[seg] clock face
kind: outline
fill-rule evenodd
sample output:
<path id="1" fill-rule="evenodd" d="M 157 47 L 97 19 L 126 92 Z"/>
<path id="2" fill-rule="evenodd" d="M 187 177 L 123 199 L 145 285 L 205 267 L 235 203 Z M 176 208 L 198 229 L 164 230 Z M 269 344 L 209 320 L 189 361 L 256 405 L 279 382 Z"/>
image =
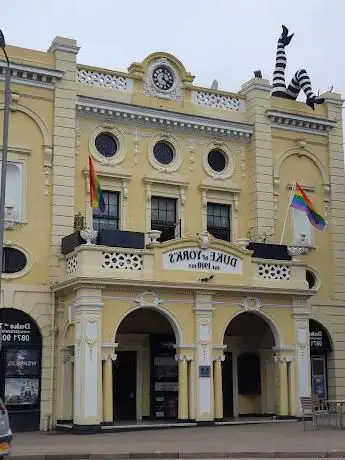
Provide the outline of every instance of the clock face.
<path id="1" fill-rule="evenodd" d="M 155 68 L 153 72 L 152 78 L 155 85 L 161 90 L 165 91 L 171 89 L 174 83 L 174 76 L 171 70 L 167 67 L 163 65 L 160 65 Z"/>

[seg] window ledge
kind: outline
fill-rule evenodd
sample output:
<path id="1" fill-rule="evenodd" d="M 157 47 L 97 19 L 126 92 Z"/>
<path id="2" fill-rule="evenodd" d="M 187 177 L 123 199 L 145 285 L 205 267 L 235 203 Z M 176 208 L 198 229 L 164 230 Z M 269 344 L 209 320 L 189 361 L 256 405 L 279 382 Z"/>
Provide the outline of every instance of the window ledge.
<path id="1" fill-rule="evenodd" d="M 5 220 L 4 225 L 4 229 L 7 230 L 14 230 L 21 226 L 29 224 L 27 220 L 19 220 L 15 219 L 17 220 Z"/>

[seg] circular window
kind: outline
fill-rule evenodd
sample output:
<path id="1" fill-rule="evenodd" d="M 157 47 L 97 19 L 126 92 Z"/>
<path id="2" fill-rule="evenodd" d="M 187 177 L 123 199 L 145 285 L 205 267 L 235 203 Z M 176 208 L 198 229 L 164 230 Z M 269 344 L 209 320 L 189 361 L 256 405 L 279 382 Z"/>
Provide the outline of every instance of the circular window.
<path id="1" fill-rule="evenodd" d="M 15 273 L 22 271 L 26 267 L 27 263 L 27 259 L 24 253 L 17 249 L 8 247 L 4 247 L 3 252 L 3 272 L 8 274 Z"/>
<path id="2" fill-rule="evenodd" d="M 209 165 L 214 171 L 219 172 L 223 172 L 227 165 L 227 158 L 224 152 L 220 150 L 211 150 L 208 154 L 208 163 Z"/>
<path id="3" fill-rule="evenodd" d="M 95 141 L 95 145 L 98 152 L 98 153 L 104 157 L 109 158 L 113 157 L 117 153 L 118 147 L 118 142 L 117 140 L 112 134 L 108 133 L 101 133 L 96 136 Z"/>
<path id="4" fill-rule="evenodd" d="M 316 278 L 315 274 L 311 271 L 310 270 L 306 270 L 306 280 L 308 284 L 309 288 L 310 289 L 314 288 L 316 283 Z"/>
<path id="5" fill-rule="evenodd" d="M 161 141 L 156 143 L 153 149 L 154 158 L 155 158 L 158 163 L 165 165 L 169 165 L 174 159 L 174 152 L 173 148 L 167 143 Z"/>

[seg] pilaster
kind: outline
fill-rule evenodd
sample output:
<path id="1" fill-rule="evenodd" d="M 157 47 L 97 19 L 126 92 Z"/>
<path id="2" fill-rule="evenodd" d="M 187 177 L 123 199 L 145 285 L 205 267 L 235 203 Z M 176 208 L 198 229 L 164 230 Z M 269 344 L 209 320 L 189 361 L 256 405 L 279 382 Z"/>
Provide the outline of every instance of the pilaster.
<path id="1" fill-rule="evenodd" d="M 214 407 L 215 407 L 214 411 L 214 415 L 215 419 L 219 421 L 223 419 L 223 399 L 222 376 L 222 363 L 226 357 L 224 355 L 220 355 L 214 359 Z"/>
<path id="2" fill-rule="evenodd" d="M 345 181 L 342 122 L 342 107 L 343 103 L 340 94 L 326 92 L 323 96 L 328 110 L 328 118 L 336 122 L 336 125 L 329 131 L 328 138 L 330 178 L 331 198 L 331 208 L 328 219 L 331 230 L 333 262 L 333 299 L 338 300 L 345 301 L 345 273 L 344 269 L 345 263 L 345 234 L 344 230 L 345 226 Z"/>
<path id="3" fill-rule="evenodd" d="M 304 298 L 297 298 L 293 298 L 293 316 L 295 325 L 296 345 L 296 369 L 297 373 L 296 380 L 298 391 L 297 393 L 298 397 L 298 411 L 300 414 L 300 397 L 309 397 L 311 394 L 311 383 L 310 352 L 309 321 L 310 313 L 307 302 Z"/>
<path id="4" fill-rule="evenodd" d="M 86 432 L 90 432 L 99 431 L 102 418 L 102 376 L 101 343 L 102 310 L 103 304 L 102 302 L 101 289 L 92 289 L 82 288 L 77 290 L 77 300 L 74 306 L 75 310 L 75 355 L 74 378 L 74 414 L 73 425 L 75 431 Z"/>
<path id="5" fill-rule="evenodd" d="M 212 313 L 213 311 L 211 295 L 207 295 L 196 293 L 195 296 L 195 308 L 194 306 L 196 325 L 196 343 L 197 347 L 196 352 L 197 392 L 197 401 L 196 420 L 201 421 L 208 421 L 213 420 L 214 397 L 213 384 L 212 351 Z"/>
<path id="6" fill-rule="evenodd" d="M 103 394 L 103 424 L 112 424 L 114 416 L 113 411 L 113 389 L 114 385 L 113 378 L 113 363 L 116 359 L 117 355 L 113 353 L 106 353 L 102 352 L 103 372 L 103 386 L 102 390 Z"/>
<path id="7" fill-rule="evenodd" d="M 54 115 L 54 130 L 53 146 L 54 144 L 52 187 L 52 257 L 51 264 L 53 281 L 58 277 L 59 263 L 58 258 L 61 246 L 61 238 L 71 233 L 73 229 L 75 202 L 75 120 L 76 114 L 75 110 L 76 100 L 76 56 L 79 50 L 75 40 L 60 37 L 56 37 L 47 51 L 55 55 L 55 65 L 56 69 L 64 72 L 63 78 L 57 80 L 55 88 Z"/>
<path id="8" fill-rule="evenodd" d="M 182 355 L 178 355 L 174 358 L 178 361 L 178 419 L 181 421 L 185 421 L 189 419 L 189 414 L 188 391 L 188 358 Z"/>
<path id="9" fill-rule="evenodd" d="M 272 152 L 272 139 L 271 124 L 265 113 L 271 108 L 271 100 L 270 93 L 271 87 L 269 81 L 261 78 L 254 78 L 243 84 L 240 93 L 246 96 L 246 108 L 248 119 L 254 126 L 254 132 L 251 143 L 251 151 L 247 159 L 247 163 L 249 167 L 250 175 L 251 217 L 252 215 L 251 226 L 258 234 L 274 230 L 274 202 L 272 176 L 273 165 Z"/>

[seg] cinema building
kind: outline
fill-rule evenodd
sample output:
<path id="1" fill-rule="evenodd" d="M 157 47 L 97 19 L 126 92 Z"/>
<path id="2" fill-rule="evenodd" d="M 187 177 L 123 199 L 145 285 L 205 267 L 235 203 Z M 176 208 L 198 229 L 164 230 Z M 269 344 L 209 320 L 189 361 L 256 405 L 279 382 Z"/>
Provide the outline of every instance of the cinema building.
<path id="1" fill-rule="evenodd" d="M 76 62 L 79 48 L 74 40 L 56 37 L 47 52 L 8 47 L 12 76 L 8 184 L 6 199 L 5 265 L 0 321 L 3 325 L 0 392 L 8 406 L 15 429 L 97 431 L 130 424 L 174 424 L 223 423 L 243 417 L 299 417 L 300 397 L 314 393 L 322 397 L 345 398 L 345 243 L 345 190 L 342 142 L 341 95 L 326 92 L 325 102 L 313 111 L 304 103 L 270 97 L 270 81 L 255 77 L 244 83 L 238 93 L 196 86 L 193 76 L 175 56 L 158 52 L 130 65 L 127 72 L 92 67 Z M 313 228 L 304 213 L 291 210 L 287 215 L 284 239 L 280 242 L 291 190 L 297 180 L 328 224 L 322 232 Z M 90 210 L 88 158 L 90 154 L 102 188 L 106 211 Z M 0 66 L 4 76 L 5 61 Z"/>

